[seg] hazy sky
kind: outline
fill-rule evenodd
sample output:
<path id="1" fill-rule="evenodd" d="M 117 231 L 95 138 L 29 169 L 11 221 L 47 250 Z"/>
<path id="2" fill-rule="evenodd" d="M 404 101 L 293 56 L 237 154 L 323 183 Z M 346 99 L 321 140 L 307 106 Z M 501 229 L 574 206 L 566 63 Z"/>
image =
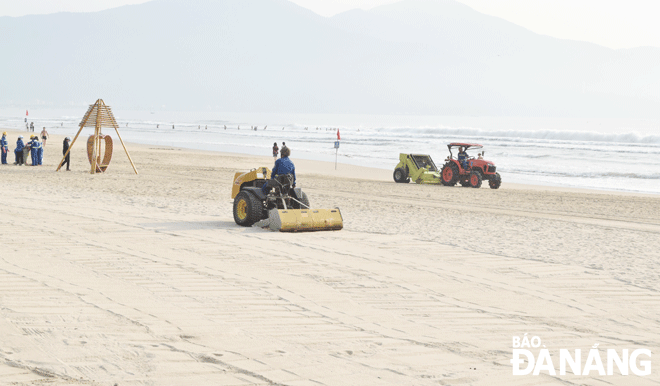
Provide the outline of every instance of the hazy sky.
<path id="1" fill-rule="evenodd" d="M 657 18 L 660 13 L 660 1 L 656 0 L 457 0 L 481 12 L 502 18 L 541 34 L 567 39 L 588 41 L 612 48 L 627 48 L 647 45 L 660 47 L 660 23 Z M 121 5 L 142 3 L 146 0 L 0 0 L 0 16 L 19 16 L 29 14 L 39 14 L 65 11 L 80 12 L 96 11 Z M 293 2 L 310 9 L 321 15 L 328 16 L 354 8 L 368 9 L 380 5 L 395 2 L 399 0 L 292 0 Z"/>

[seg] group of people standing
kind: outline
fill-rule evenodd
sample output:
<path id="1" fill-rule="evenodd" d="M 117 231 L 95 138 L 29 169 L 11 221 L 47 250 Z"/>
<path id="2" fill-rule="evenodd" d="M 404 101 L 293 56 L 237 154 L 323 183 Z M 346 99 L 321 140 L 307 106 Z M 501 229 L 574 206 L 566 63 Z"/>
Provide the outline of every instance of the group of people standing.
<path id="1" fill-rule="evenodd" d="M 41 133 L 42 137 L 42 141 L 39 141 L 39 137 L 36 135 L 30 135 L 30 141 L 24 143 L 22 135 L 19 135 L 14 149 L 15 159 L 14 165 L 27 165 L 27 156 L 30 155 L 32 166 L 38 166 L 43 164 L 44 148 L 48 138 L 48 134 L 44 127 Z M 1 162 L 3 164 L 8 164 L 7 159 L 9 151 L 7 136 L 7 132 L 3 132 L 0 142 Z M 70 171 L 70 154 L 67 154 L 70 144 L 72 138 L 66 137 L 63 142 L 63 155 L 66 154 L 65 160 L 61 163 L 63 167 L 66 163 L 66 170 Z"/>
<path id="2" fill-rule="evenodd" d="M 40 142 L 38 136 L 34 135 L 30 135 L 30 141 L 26 143 L 23 142 L 23 136 L 19 134 L 14 151 L 15 157 L 14 165 L 20 165 L 27 164 L 27 155 L 29 154 L 31 158 L 31 165 L 34 166 L 42 165 L 43 159 L 43 154 L 45 143 L 47 141 Z M 0 140 L 0 147 L 2 152 L 2 156 L 1 160 L 2 164 L 7 164 L 8 145 L 7 138 L 7 132 L 3 132 L 2 138 Z"/>

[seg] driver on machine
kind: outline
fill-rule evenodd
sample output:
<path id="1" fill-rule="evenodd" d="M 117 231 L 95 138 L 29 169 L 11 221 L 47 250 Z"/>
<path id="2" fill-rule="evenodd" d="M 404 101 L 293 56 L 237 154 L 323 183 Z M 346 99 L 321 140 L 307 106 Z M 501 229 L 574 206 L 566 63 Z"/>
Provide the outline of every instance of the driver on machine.
<path id="1" fill-rule="evenodd" d="M 277 176 L 281 175 L 292 174 L 293 178 L 293 183 L 292 187 L 295 187 L 296 178 L 295 173 L 295 167 L 293 163 L 289 158 L 290 154 L 290 149 L 287 147 L 283 147 L 280 152 L 281 158 L 277 159 L 271 173 L 271 179 L 276 179 Z M 262 186 L 262 192 L 267 195 L 272 185 L 267 182 Z"/>
<path id="2" fill-rule="evenodd" d="M 458 160 L 461 165 L 463 168 L 464 169 L 468 169 L 467 158 L 468 160 L 468 155 L 465 150 L 463 146 L 459 147 Z"/>

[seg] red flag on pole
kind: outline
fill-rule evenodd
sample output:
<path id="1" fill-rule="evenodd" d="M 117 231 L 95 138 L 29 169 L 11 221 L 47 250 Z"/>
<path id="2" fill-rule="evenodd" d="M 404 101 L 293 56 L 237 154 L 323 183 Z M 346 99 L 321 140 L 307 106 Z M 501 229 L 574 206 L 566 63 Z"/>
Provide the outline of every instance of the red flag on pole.
<path id="1" fill-rule="evenodd" d="M 340 132 L 338 128 L 337 133 L 337 140 L 340 140 Z"/>
<path id="2" fill-rule="evenodd" d="M 26 116 L 28 116 L 28 110 L 26 110 Z"/>

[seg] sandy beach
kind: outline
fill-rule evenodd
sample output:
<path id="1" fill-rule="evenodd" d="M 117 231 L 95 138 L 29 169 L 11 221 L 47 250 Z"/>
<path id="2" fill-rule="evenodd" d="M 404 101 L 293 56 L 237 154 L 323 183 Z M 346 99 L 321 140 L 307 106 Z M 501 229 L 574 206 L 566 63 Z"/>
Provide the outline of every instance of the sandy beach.
<path id="1" fill-rule="evenodd" d="M 272 158 L 127 144 L 140 175 L 135 175 L 118 141 L 108 172 L 91 176 L 85 148 L 79 138 L 72 151 L 72 171 L 54 171 L 61 158 L 62 136 L 51 136 L 46 146 L 43 167 L 11 166 L 17 133 L 9 131 L 10 165 L 0 165 L 1 192 L 0 234 L 0 385 L 639 385 L 660 384 L 660 196 L 507 184 L 506 176 L 499 190 L 393 183 L 391 171 L 353 166 L 296 159 L 295 144 L 291 151 L 300 186 L 306 191 L 314 208 L 341 207 L 345 229 L 336 232 L 284 233 L 236 226 L 232 216 L 231 186 L 234 173 L 272 164 Z M 650 376 L 598 375 L 512 375 L 512 337 L 538 336 L 551 352 L 582 348 L 584 363 L 588 350 L 597 343 L 602 350 L 649 348 L 653 353 Z"/>

